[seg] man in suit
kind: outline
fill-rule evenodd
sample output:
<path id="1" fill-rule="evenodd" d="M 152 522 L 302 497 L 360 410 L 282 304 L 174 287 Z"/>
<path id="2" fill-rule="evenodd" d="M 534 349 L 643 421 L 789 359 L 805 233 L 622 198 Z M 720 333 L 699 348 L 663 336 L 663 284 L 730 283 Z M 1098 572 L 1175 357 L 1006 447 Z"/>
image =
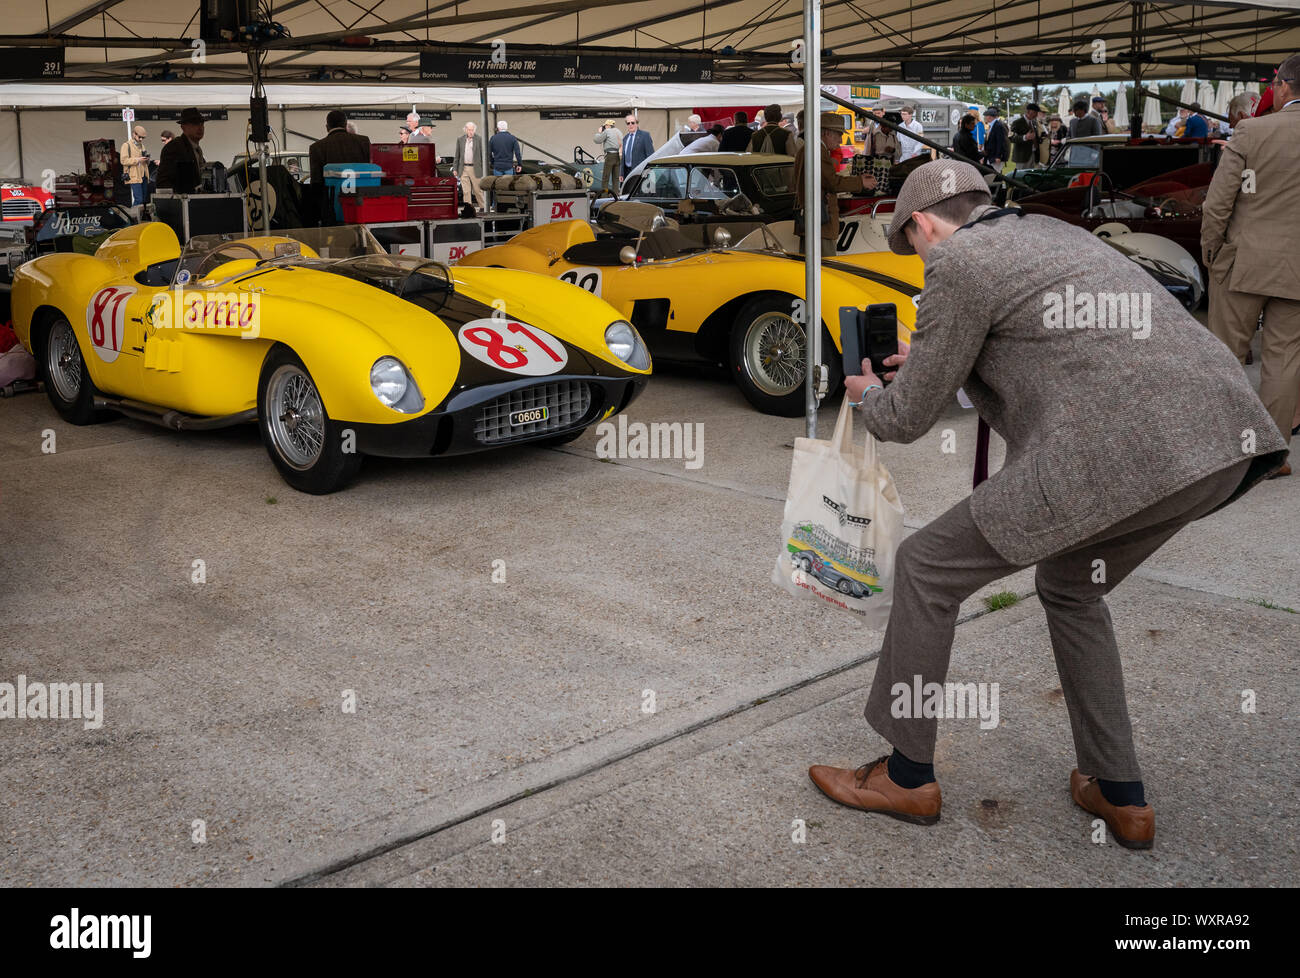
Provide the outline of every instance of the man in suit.
<path id="1" fill-rule="evenodd" d="M 748 125 L 748 114 L 743 111 L 737 111 L 733 116 L 733 125 L 725 130 L 720 140 L 719 151 L 724 152 L 745 152 L 748 148 L 753 134 Z"/>
<path id="2" fill-rule="evenodd" d="M 648 133 L 640 129 L 638 119 L 632 115 L 628 115 L 625 119 L 626 133 L 622 139 L 621 154 L 622 175 L 625 179 L 628 173 L 650 156 L 654 151 L 653 143 Z"/>
<path id="3" fill-rule="evenodd" d="M 1074 802 L 1104 820 L 1119 844 L 1148 849 L 1154 840 L 1154 812 L 1145 797 L 1128 714 L 1119 652 L 1104 596 L 1183 526 L 1228 503 L 1282 463 L 1286 444 L 1232 356 L 1141 268 L 1086 231 L 1049 217 L 993 207 L 982 174 L 967 163 L 944 159 L 923 164 L 909 176 L 896 202 L 888 240 L 893 253 L 920 255 L 926 272 L 912 342 L 886 361 L 896 379 L 886 390 L 864 360 L 862 375 L 846 378 L 846 396 L 860 405 L 866 428 L 881 441 L 909 443 L 928 433 L 960 389 L 1007 446 L 1006 464 L 958 504 L 903 541 L 896 554 L 892 610 L 864 716 L 895 751 L 857 770 L 815 766 L 809 774 L 822 791 L 843 804 L 921 824 L 937 822 L 942 802 L 932 763 L 959 603 L 985 584 L 1036 564 L 1036 582 L 1071 724 L 1078 766 L 1069 777 Z M 1059 270 L 1045 290 L 1034 272 L 1045 267 Z M 931 690 L 941 689 L 937 711 Z"/>
<path id="4" fill-rule="evenodd" d="M 983 155 L 985 164 L 1000 170 L 1009 157 L 1009 139 L 1006 126 L 999 117 L 1000 111 L 997 106 L 990 106 L 983 113 L 987 129 L 983 147 Z"/>
<path id="5" fill-rule="evenodd" d="M 1037 103 L 1028 103 L 1022 115 L 1013 120 L 1010 125 L 1010 156 L 1012 163 L 1018 167 L 1025 166 L 1036 166 L 1038 162 L 1038 148 L 1042 133 L 1040 124 L 1037 120 L 1042 110 Z"/>
<path id="6" fill-rule="evenodd" d="M 368 137 L 348 132 L 346 115 L 342 110 L 336 109 L 327 113 L 326 119 L 327 133 L 325 137 L 312 143 L 309 149 L 310 180 L 313 185 L 319 187 L 324 185 L 324 167 L 328 164 L 341 164 L 370 163 L 370 142 Z"/>
<path id="7" fill-rule="evenodd" d="M 1076 138 L 1102 135 L 1102 128 L 1099 116 L 1089 112 L 1088 103 L 1081 98 L 1074 101 L 1072 108 L 1073 117 L 1069 123 L 1069 138 Z"/>
<path id="8" fill-rule="evenodd" d="M 160 189 L 170 189 L 176 194 L 193 194 L 200 188 L 202 181 L 202 171 L 205 161 L 200 145 L 205 133 L 205 118 L 195 107 L 183 110 L 178 120 L 182 133 L 179 137 L 169 140 L 164 146 L 160 155 L 156 186 Z"/>
<path id="9" fill-rule="evenodd" d="M 468 203 L 472 196 L 475 209 L 481 211 L 486 209 L 482 191 L 479 181 L 485 173 L 485 162 L 482 138 L 477 135 L 475 122 L 465 123 L 463 135 L 458 137 L 454 157 L 453 172 L 460 179 L 462 191 L 462 201 Z"/>
<path id="10" fill-rule="evenodd" d="M 1300 145 L 1300 54 L 1283 62 L 1273 83 L 1274 103 L 1282 108 L 1265 116 L 1241 120 L 1223 150 L 1204 200 L 1201 233 L 1202 256 L 1210 274 L 1210 329 L 1243 363 L 1262 313 L 1263 321 L 1260 395 L 1276 425 L 1289 436 L 1295 420 L 1300 379 L 1300 254 L 1297 247 L 1297 230 L 1300 226 L 1300 186 L 1297 182 L 1296 147 Z M 1290 475 L 1289 463 L 1278 474 Z"/>

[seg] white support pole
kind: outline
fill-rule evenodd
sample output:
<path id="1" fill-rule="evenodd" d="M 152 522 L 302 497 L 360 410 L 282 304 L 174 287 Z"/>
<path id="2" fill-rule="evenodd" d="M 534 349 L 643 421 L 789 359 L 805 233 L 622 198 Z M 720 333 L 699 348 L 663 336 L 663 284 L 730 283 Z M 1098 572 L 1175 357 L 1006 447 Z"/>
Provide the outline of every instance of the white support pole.
<path id="1" fill-rule="evenodd" d="M 804 130 L 801 134 L 804 140 L 804 238 L 806 277 L 804 320 L 807 356 L 805 360 L 806 432 L 808 438 L 816 438 L 819 384 L 821 369 L 821 295 L 820 282 L 822 241 L 820 220 L 821 202 L 820 158 L 821 150 L 820 111 L 820 38 L 821 0 L 804 0 Z"/>

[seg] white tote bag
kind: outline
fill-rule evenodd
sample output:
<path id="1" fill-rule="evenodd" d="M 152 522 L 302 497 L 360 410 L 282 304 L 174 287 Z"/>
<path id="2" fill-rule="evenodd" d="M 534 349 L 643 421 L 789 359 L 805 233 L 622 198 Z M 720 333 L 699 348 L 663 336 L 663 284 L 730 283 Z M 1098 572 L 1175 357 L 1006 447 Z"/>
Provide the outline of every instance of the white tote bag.
<path id="1" fill-rule="evenodd" d="M 884 629 L 892 602 L 895 555 L 903 533 L 904 510 L 891 476 L 878 457 L 875 440 L 869 431 L 861 448 L 853 443 L 852 408 L 846 396 L 831 440 L 799 438 L 795 441 L 778 558 L 772 580 L 796 596 L 811 597 L 857 614 L 868 628 Z"/>

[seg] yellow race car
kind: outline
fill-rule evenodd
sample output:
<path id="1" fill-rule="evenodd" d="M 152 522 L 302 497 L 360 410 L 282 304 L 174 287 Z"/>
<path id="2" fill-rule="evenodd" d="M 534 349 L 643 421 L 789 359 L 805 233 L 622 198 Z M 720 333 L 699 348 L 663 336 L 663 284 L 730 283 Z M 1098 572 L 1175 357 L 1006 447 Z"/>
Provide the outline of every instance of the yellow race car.
<path id="1" fill-rule="evenodd" d="M 643 389 L 651 370 L 651 356 L 636 330 L 601 299 L 518 271 L 451 268 L 431 260 L 387 254 L 363 226 L 290 230 L 276 236 L 199 235 L 182 248 L 166 223 L 144 223 L 117 231 L 91 255 L 60 253 L 39 257 L 18 269 L 11 294 L 15 332 L 40 365 L 50 400 L 67 421 L 84 425 L 111 411 L 184 431 L 257 421 L 269 456 L 287 483 L 303 492 L 326 493 L 340 487 L 357 472 L 363 456 L 430 457 L 529 442 L 565 442 L 628 404 Z"/>
<path id="2" fill-rule="evenodd" d="M 486 266 L 532 271 L 572 284 L 605 300 L 639 331 L 657 360 L 712 362 L 729 368 L 744 396 L 762 413 L 796 417 L 805 411 L 805 267 L 801 257 L 786 250 L 763 221 L 742 219 L 697 224 L 679 223 L 648 202 L 614 202 L 601 209 L 599 236 L 589 223 L 577 220 L 548 223 L 522 232 L 505 244 L 479 250 L 460 260 L 457 267 Z M 887 304 L 896 306 L 899 339 L 906 340 L 915 325 L 915 300 L 921 289 L 921 261 L 884 252 L 847 262 L 825 261 L 822 279 L 823 360 L 829 373 L 829 393 L 841 383 L 840 308 Z"/>

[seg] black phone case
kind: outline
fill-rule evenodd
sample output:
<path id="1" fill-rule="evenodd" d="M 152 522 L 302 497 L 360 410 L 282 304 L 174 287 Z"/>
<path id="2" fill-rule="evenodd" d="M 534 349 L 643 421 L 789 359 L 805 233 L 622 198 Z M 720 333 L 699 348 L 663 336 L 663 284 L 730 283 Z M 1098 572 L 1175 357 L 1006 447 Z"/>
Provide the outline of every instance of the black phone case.
<path id="1" fill-rule="evenodd" d="M 846 377 L 862 374 L 862 360 L 870 358 L 874 372 L 880 377 L 888 369 L 883 363 L 884 358 L 898 353 L 896 304 L 891 303 L 869 305 L 865 310 L 846 306 L 840 310 L 841 341 L 844 373 Z"/>

